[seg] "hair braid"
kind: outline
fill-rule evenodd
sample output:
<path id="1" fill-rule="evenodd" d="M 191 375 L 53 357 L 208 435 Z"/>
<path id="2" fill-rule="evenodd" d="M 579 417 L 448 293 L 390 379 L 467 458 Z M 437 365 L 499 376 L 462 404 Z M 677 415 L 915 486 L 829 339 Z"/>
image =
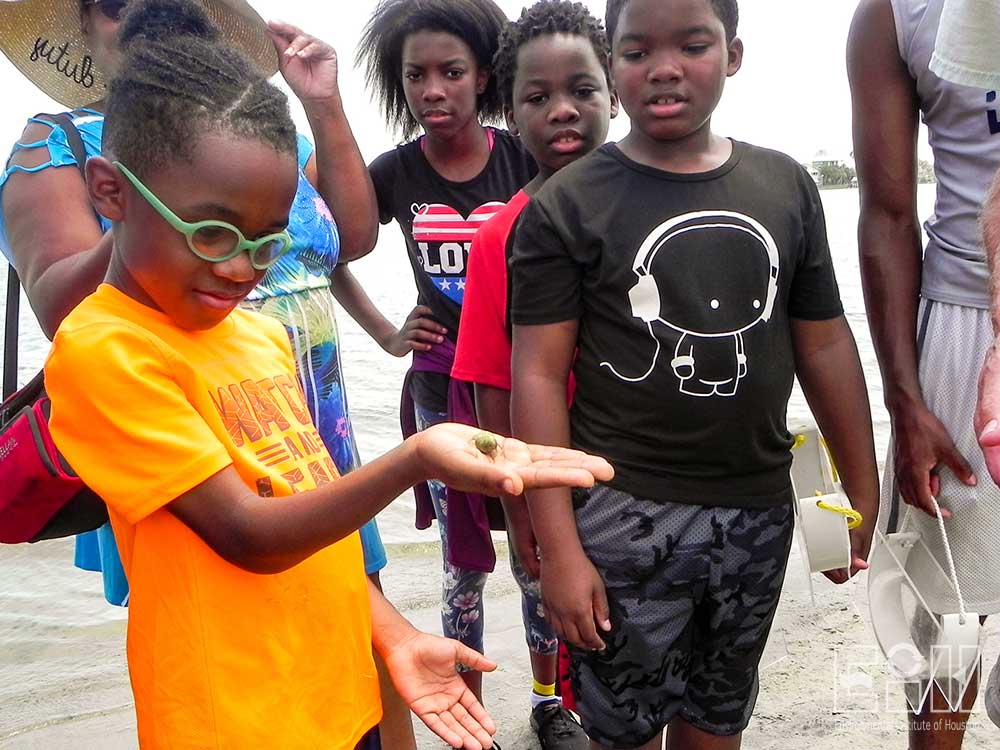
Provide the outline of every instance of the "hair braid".
<path id="1" fill-rule="evenodd" d="M 104 132 L 104 149 L 142 176 L 169 161 L 191 158 L 199 136 L 208 131 L 228 131 L 242 138 L 256 138 L 283 152 L 296 153 L 296 132 L 284 94 L 264 79 L 251 62 L 239 51 L 220 42 L 218 31 L 199 4 L 192 0 L 141 0 L 128 7 L 118 39 L 124 55 L 118 73 L 110 83 Z"/>

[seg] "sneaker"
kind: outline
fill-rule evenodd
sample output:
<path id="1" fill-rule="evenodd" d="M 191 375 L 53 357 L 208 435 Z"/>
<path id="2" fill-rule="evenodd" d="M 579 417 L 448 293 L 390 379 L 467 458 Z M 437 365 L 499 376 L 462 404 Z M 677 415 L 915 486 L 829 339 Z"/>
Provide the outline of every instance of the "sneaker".
<path id="1" fill-rule="evenodd" d="M 582 727 L 560 701 L 549 701 L 539 705 L 532 710 L 530 721 L 532 730 L 537 734 L 543 750 L 586 750 L 590 747 L 588 738 Z"/>
<path id="2" fill-rule="evenodd" d="M 984 703 L 988 715 L 994 724 L 1000 727 L 1000 657 L 992 669 L 987 682 L 984 697 Z"/>

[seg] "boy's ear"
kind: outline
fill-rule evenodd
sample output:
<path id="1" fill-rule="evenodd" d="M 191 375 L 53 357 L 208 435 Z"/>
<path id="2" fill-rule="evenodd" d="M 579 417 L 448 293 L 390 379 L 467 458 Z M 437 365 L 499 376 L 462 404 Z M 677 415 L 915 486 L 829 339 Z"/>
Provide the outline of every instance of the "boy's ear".
<path id="1" fill-rule="evenodd" d="M 504 107 L 504 116 L 509 131 L 516 136 L 520 134 L 512 108 Z"/>
<path id="2" fill-rule="evenodd" d="M 100 214 L 111 221 L 120 221 L 124 218 L 125 206 L 124 177 L 114 165 L 107 159 L 103 157 L 93 157 L 88 160 L 85 167 L 86 179 L 89 196 L 94 207 Z"/>
<path id="3" fill-rule="evenodd" d="M 620 101 L 616 89 L 612 88 L 610 92 L 610 102 L 611 100 L 610 116 L 613 120 L 618 115 L 620 108 Z"/>
<path id="4" fill-rule="evenodd" d="M 742 63 L 744 51 L 744 47 L 742 41 L 739 37 L 735 37 L 728 45 L 728 57 L 727 76 L 733 76 L 740 70 Z"/>

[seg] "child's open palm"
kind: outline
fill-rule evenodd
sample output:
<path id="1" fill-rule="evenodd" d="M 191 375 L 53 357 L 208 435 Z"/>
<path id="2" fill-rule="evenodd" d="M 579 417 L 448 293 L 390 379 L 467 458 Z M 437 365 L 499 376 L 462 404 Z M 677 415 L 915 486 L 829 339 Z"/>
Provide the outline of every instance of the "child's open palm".
<path id="1" fill-rule="evenodd" d="M 495 723 L 458 674 L 456 665 L 461 664 L 479 671 L 492 671 L 497 665 L 477 652 L 454 640 L 418 632 L 383 656 L 393 682 L 401 696 L 422 722 L 450 746 L 467 750 L 483 750 L 493 747 L 492 737 L 496 730 Z"/>
<path id="2" fill-rule="evenodd" d="M 615 474 L 610 464 L 604 459 L 573 449 L 527 444 L 519 440 L 497 436 L 469 426 L 451 423 L 442 423 L 431 427 L 415 436 L 418 456 L 428 478 L 437 479 L 457 490 L 494 495 L 520 495 L 526 490 L 559 487 L 590 487 L 597 481 L 608 482 Z"/>
<path id="3" fill-rule="evenodd" d="M 280 71 L 295 95 L 304 103 L 326 99 L 339 95 L 338 82 L 338 60 L 336 51 L 328 44 L 307 34 L 297 27 L 280 21 L 269 21 L 268 33 L 278 53 Z"/>

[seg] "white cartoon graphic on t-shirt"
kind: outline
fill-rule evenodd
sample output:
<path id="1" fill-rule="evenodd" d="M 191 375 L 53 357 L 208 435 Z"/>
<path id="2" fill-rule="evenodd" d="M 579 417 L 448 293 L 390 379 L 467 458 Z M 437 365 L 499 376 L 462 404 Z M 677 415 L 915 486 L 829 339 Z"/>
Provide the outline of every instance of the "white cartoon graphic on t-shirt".
<path id="1" fill-rule="evenodd" d="M 726 211 L 705 211 L 685 214 L 666 221 L 651 232 L 638 250 L 632 266 L 638 280 L 628 293 L 631 314 L 645 323 L 656 348 L 648 371 L 637 377 L 628 377 L 618 372 L 610 362 L 601 362 L 617 377 L 628 382 L 642 382 L 651 375 L 657 365 L 662 345 L 652 326 L 656 321 L 681 334 L 670 363 L 682 393 L 696 397 L 733 396 L 750 369 L 743 334 L 758 324 L 768 322 L 773 311 L 779 271 L 779 256 L 773 237 L 759 222 L 743 214 Z"/>
<path id="2" fill-rule="evenodd" d="M 429 275 L 440 292 L 459 305 L 463 304 L 466 281 L 466 265 L 473 238 L 480 227 L 495 215 L 505 204 L 498 201 L 490 201 L 474 209 L 467 218 L 450 206 L 438 203 L 424 204 L 415 203 L 410 207 L 414 215 L 412 232 L 420 257 L 421 268 Z"/>

